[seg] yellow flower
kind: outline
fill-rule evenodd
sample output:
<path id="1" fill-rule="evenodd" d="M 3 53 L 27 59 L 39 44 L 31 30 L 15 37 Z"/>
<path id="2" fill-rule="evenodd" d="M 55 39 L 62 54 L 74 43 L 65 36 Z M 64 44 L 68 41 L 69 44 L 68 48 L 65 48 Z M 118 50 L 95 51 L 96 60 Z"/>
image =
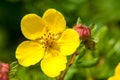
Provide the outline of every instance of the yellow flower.
<path id="1" fill-rule="evenodd" d="M 108 79 L 109 80 L 120 80 L 120 76 L 113 76 Z"/>
<path id="2" fill-rule="evenodd" d="M 111 77 L 107 80 L 120 80 L 120 62 L 115 69 L 115 74 Z"/>
<path id="3" fill-rule="evenodd" d="M 120 77 L 120 62 L 115 69 L 115 75 L 119 75 Z"/>
<path id="4" fill-rule="evenodd" d="M 29 14 L 23 17 L 21 21 L 21 28 L 23 35 L 30 40 L 24 41 L 18 46 L 18 47 L 16 51 L 16 58 L 17 58 L 19 63 L 22 65 L 27 67 L 28 66 L 33 65 L 37 63 L 41 60 L 41 61 L 40 65 L 42 70 L 47 76 L 51 77 L 55 77 L 59 75 L 61 71 L 65 70 L 67 61 L 66 56 L 69 55 L 73 54 L 76 50 L 80 43 L 79 37 L 77 32 L 75 30 L 71 29 L 65 29 L 66 27 L 66 22 L 63 15 L 61 13 L 54 9 L 48 9 L 44 14 L 42 18 L 39 16 L 35 14 Z"/>

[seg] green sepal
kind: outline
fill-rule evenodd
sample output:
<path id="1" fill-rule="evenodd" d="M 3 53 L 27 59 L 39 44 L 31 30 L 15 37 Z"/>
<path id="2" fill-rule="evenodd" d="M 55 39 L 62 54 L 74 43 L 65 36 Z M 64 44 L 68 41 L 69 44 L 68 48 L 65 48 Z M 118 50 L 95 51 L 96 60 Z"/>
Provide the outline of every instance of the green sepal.
<path id="1" fill-rule="evenodd" d="M 14 77 L 16 74 L 18 67 L 18 63 L 19 62 L 15 61 L 11 63 L 10 66 L 10 70 L 9 77 L 10 79 Z"/>
<path id="2" fill-rule="evenodd" d="M 81 19 L 82 18 L 78 17 L 76 24 L 78 24 L 82 23 Z"/>
<path id="3" fill-rule="evenodd" d="M 91 30 L 95 28 L 95 24 L 90 24 L 89 27 Z"/>

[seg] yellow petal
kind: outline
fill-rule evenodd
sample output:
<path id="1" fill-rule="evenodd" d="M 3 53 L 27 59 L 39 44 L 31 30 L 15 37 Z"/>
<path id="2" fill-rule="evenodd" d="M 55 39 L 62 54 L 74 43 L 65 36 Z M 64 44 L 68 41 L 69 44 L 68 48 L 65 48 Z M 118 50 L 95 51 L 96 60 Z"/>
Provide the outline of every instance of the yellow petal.
<path id="1" fill-rule="evenodd" d="M 109 80 L 115 80 L 115 77 L 113 76 L 109 78 L 107 79 Z"/>
<path id="2" fill-rule="evenodd" d="M 120 62 L 115 69 L 115 75 L 120 75 Z"/>
<path id="3" fill-rule="evenodd" d="M 65 55 L 69 55 L 73 54 L 76 50 L 80 43 L 79 36 L 77 32 L 75 30 L 71 29 L 66 29 L 62 34 L 60 40 L 59 38 L 58 43 L 60 46 L 60 50 L 61 54 Z"/>
<path id="4" fill-rule="evenodd" d="M 25 41 L 21 43 L 18 47 L 16 51 L 16 58 L 17 58 L 19 63 L 22 65 L 27 67 L 28 66 L 33 65 L 39 62 L 42 58 L 44 54 L 44 48 L 41 47 L 43 46 L 35 42 L 31 41 Z"/>
<path id="5" fill-rule="evenodd" d="M 44 19 L 47 23 L 49 27 L 48 28 L 49 31 L 55 34 L 60 33 L 64 31 L 66 27 L 66 22 L 64 17 L 61 13 L 54 9 L 48 9 L 44 14 L 42 18 L 43 18 L 43 21 Z"/>
<path id="6" fill-rule="evenodd" d="M 111 77 L 107 80 L 120 80 L 120 75 L 117 76 L 115 75 Z"/>
<path id="7" fill-rule="evenodd" d="M 57 77 L 60 73 L 62 71 L 66 68 L 66 64 L 67 60 L 65 56 L 59 56 L 61 55 L 57 56 L 52 56 L 50 53 L 46 55 L 41 62 L 41 68 L 44 73 L 48 76 L 51 77 Z"/>
<path id="8" fill-rule="evenodd" d="M 45 23 L 41 18 L 41 17 L 35 14 L 29 14 L 25 16 L 24 16 L 21 21 L 21 28 L 22 32 L 26 38 L 33 40 L 41 37 L 42 33 L 44 29 L 45 27 L 46 29 L 46 24 Z"/>

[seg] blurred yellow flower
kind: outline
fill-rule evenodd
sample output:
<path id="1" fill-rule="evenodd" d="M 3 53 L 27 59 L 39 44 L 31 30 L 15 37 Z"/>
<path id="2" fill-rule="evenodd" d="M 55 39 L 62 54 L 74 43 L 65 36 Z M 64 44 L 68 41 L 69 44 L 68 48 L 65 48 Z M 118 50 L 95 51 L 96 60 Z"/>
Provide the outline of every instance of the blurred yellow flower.
<path id="1" fill-rule="evenodd" d="M 24 41 L 17 47 L 16 52 L 16 58 L 17 58 L 19 63 L 22 65 L 27 67 L 28 66 L 33 65 L 37 63 L 41 60 L 41 64 L 40 65 L 42 70 L 47 76 L 51 77 L 55 77 L 59 75 L 61 71 L 65 70 L 67 61 L 66 56 L 69 55 L 73 54 L 76 50 L 80 43 L 79 37 L 77 32 L 75 30 L 71 29 L 65 29 L 66 27 L 66 22 L 63 15 L 61 13 L 54 9 L 48 9 L 44 14 L 42 18 L 39 16 L 35 14 L 29 14 L 23 17 L 21 21 L 21 29 L 24 36 L 28 39 L 29 39 L 28 41 Z"/>
<path id="2" fill-rule="evenodd" d="M 115 69 L 115 75 L 119 75 L 120 77 L 120 62 Z"/>
<path id="3" fill-rule="evenodd" d="M 120 62 L 115 69 L 115 74 L 111 77 L 107 80 L 120 80 Z"/>
<path id="4" fill-rule="evenodd" d="M 109 80 L 120 80 L 120 76 L 113 76 L 108 79 Z"/>

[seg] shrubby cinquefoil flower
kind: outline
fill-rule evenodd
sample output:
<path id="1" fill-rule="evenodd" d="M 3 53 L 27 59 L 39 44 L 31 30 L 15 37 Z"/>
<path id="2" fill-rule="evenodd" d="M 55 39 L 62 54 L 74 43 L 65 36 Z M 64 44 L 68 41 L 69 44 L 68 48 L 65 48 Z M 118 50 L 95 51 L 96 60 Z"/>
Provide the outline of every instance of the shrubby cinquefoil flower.
<path id="1" fill-rule="evenodd" d="M 44 14 L 42 18 L 39 16 L 35 14 L 28 14 L 22 18 L 21 23 L 21 28 L 23 35 L 30 40 L 24 41 L 17 47 L 16 54 L 16 58 L 17 58 L 19 63 L 22 65 L 27 67 L 28 66 L 33 65 L 37 63 L 41 60 L 41 61 L 40 65 L 43 72 L 50 77 L 55 77 L 59 75 L 61 71 L 65 70 L 67 61 L 66 56 L 69 55 L 73 54 L 76 50 L 79 45 L 80 42 L 78 34 L 75 30 L 71 29 L 65 29 L 66 27 L 66 22 L 63 15 L 61 13 L 54 9 L 48 9 Z"/>

